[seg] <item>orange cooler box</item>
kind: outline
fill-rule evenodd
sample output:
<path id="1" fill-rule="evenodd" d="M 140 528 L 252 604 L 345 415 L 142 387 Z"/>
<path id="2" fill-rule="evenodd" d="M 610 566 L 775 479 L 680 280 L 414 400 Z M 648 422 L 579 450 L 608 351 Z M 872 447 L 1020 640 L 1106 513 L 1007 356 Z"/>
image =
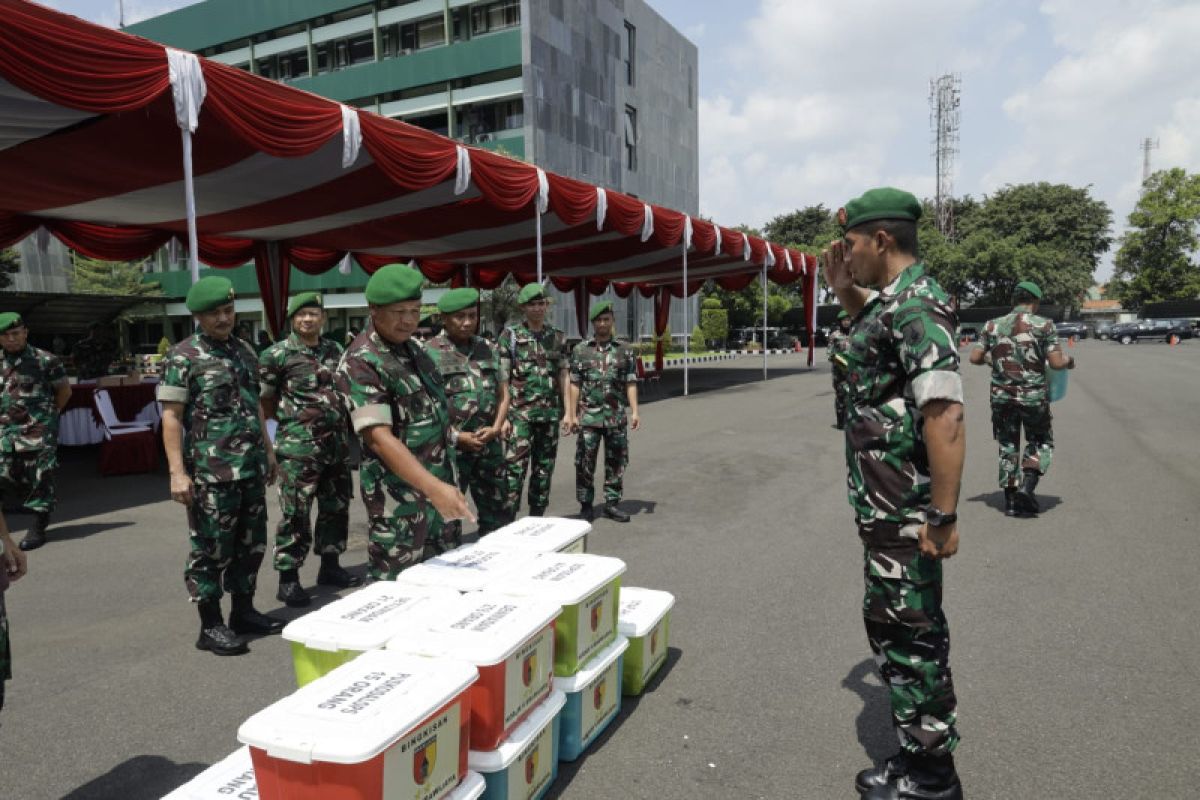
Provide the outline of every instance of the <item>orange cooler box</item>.
<path id="1" fill-rule="evenodd" d="M 366 651 L 380 649 L 410 621 L 436 617 L 440 614 L 439 603 L 458 598 L 458 592 L 428 587 L 403 586 L 381 580 L 291 622 L 283 630 L 283 638 L 291 642 L 294 668 L 298 686 L 302 687 Z"/>
<path id="2" fill-rule="evenodd" d="M 587 549 L 587 537 L 593 526 L 585 520 L 555 517 L 526 517 L 496 530 L 486 536 L 487 545 L 539 552 L 585 553 Z"/>
<path id="3" fill-rule="evenodd" d="M 264 800 L 382 800 L 399 797 L 408 800 L 440 800 L 449 796 L 466 776 L 470 714 L 467 691 L 479 673 L 465 661 L 426 658 L 383 650 L 369 651 L 249 718 L 238 730 L 239 741 L 250 746 L 260 798 Z"/>
<path id="4" fill-rule="evenodd" d="M 259 797 L 256 786 L 254 773 L 249 748 L 244 746 L 229 756 L 205 770 L 190 781 L 164 797 L 163 800 L 254 800 Z"/>
<path id="5" fill-rule="evenodd" d="M 420 563 L 401 572 L 396 581 L 400 585 L 450 588 L 462 592 L 476 591 L 488 588 L 489 584 L 506 576 L 532 559 L 534 553 L 495 547 L 486 542 L 461 547 Z"/>
<path id="6" fill-rule="evenodd" d="M 455 602 L 440 606 L 438 619 L 424 620 L 422 626 L 404 632 L 389 642 L 388 649 L 420 655 L 465 661 L 478 667 L 480 678 L 469 690 L 471 713 L 470 750 L 492 750 L 550 694 L 553 674 L 555 621 L 561 610 L 561 606 L 536 598 L 519 598 L 484 592 L 473 592 L 459 596 Z"/>
<path id="7" fill-rule="evenodd" d="M 614 640 L 616 633 L 620 576 L 625 572 L 626 564 L 617 558 L 584 554 L 542 553 L 491 587 L 495 592 L 523 597 L 536 597 L 562 606 L 563 610 L 555 625 L 555 656 L 554 673 L 556 677 L 571 677 L 585 664 Z"/>

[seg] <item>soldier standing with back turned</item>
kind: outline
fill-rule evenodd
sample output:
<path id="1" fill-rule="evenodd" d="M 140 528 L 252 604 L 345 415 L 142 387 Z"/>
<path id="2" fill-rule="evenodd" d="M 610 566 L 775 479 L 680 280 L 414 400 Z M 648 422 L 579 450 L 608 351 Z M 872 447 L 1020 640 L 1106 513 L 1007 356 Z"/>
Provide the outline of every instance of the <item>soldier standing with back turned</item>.
<path id="1" fill-rule="evenodd" d="M 312 601 L 299 582 L 299 572 L 311 547 L 322 559 L 316 583 L 341 588 L 357 586 L 361 581 L 340 566 L 339 557 L 346 549 L 352 486 L 349 459 L 349 435 L 345 412 L 334 381 L 343 348 L 320 334 L 326 318 L 322 298 L 316 291 L 297 294 L 287 306 L 292 333 L 260 353 L 258 366 L 263 410 L 267 418 L 276 417 L 279 423 L 275 443 L 280 479 L 279 496 L 282 514 L 276 536 L 274 564 L 280 578 L 277 599 L 293 607 L 305 607 Z M 315 497 L 318 508 L 314 537 L 309 515 Z"/>
<path id="2" fill-rule="evenodd" d="M 848 388 L 846 384 L 847 372 L 847 360 L 846 355 L 849 345 L 850 319 L 845 310 L 839 310 L 834 330 L 830 333 L 827 344 L 828 357 L 831 367 L 831 375 L 835 398 L 835 408 L 836 420 L 834 429 L 843 430 L 845 425 Z"/>

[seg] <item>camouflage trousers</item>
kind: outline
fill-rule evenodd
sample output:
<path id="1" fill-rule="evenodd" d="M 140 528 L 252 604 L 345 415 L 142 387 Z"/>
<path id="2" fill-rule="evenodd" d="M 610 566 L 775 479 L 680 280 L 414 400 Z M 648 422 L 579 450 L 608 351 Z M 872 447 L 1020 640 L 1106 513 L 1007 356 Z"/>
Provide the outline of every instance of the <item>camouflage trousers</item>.
<path id="1" fill-rule="evenodd" d="M 559 425 L 558 421 L 534 422 L 515 416 L 512 420 L 513 429 L 506 448 L 507 474 L 507 511 L 514 519 L 519 509 L 527 470 L 529 474 L 527 501 L 530 509 L 537 508 L 543 509 L 548 506 L 559 437 Z"/>
<path id="2" fill-rule="evenodd" d="M 360 468 L 360 487 L 369 522 L 368 575 L 371 580 L 394 580 L 404 569 L 431 557 L 455 548 L 461 543 L 461 526 L 447 526 L 442 516 L 425 497 L 397 478 L 378 460 L 365 461 Z M 453 481 L 453 477 L 431 470 L 438 479 Z M 390 514 L 387 509 L 389 495 L 395 504 Z"/>
<path id="3" fill-rule="evenodd" d="M 185 572 L 185 581 L 192 600 L 198 602 L 221 599 L 223 586 L 231 594 L 254 595 L 258 570 L 265 555 L 267 540 L 267 515 L 264 477 L 256 476 L 233 481 L 214 483 L 193 483 L 193 503 L 187 510 L 191 548 Z"/>
<path id="4" fill-rule="evenodd" d="M 282 515 L 276 534 L 274 560 L 275 569 L 280 571 L 298 569 L 303 565 L 310 547 L 318 555 L 343 553 L 346 549 L 352 484 L 349 463 L 344 459 L 330 463 L 315 454 L 307 457 L 278 456 L 280 482 L 279 497 Z M 318 510 L 315 526 L 315 547 L 313 530 L 310 526 L 310 511 L 315 498 Z"/>
<path id="5" fill-rule="evenodd" d="M 957 705 L 949 663 L 950 633 L 942 608 L 942 563 L 919 554 L 915 539 L 900 537 L 898 526 L 877 524 L 859 529 L 864 543 L 864 591 L 863 610 L 866 633 L 884 684 L 888 689 L 894 727 L 902 749 L 913 754 L 943 755 L 952 752 L 961 740 L 955 727 Z"/>
<path id="6" fill-rule="evenodd" d="M 848 395 L 846 383 L 846 376 L 836 371 L 833 374 L 832 382 L 834 393 L 836 423 L 839 429 L 843 428 L 845 423 L 848 403 Z"/>
<path id="7" fill-rule="evenodd" d="M 12 678 L 11 661 L 11 653 L 8 626 L 4 596 L 4 592 L 0 589 L 0 709 L 3 709 L 5 683 Z"/>
<path id="8" fill-rule="evenodd" d="M 994 437 L 999 444 L 999 485 L 1001 489 L 1018 486 L 1023 470 L 1034 470 L 1043 475 L 1049 470 L 1054 448 L 1051 413 L 1048 404 L 1034 406 L 1006 403 L 992 405 L 992 417 Z M 1023 454 L 1021 450 L 1021 435 L 1023 427 L 1026 440 Z"/>
<path id="9" fill-rule="evenodd" d="M 629 458 L 628 433 L 627 424 L 612 428 L 580 427 L 578 434 L 575 463 L 576 469 L 576 497 L 581 504 L 592 505 L 594 498 L 594 478 L 601 442 L 605 445 L 605 474 L 604 491 L 606 503 L 616 503 L 621 500 L 623 492 L 623 477 Z"/>
<path id="10" fill-rule="evenodd" d="M 508 510 L 507 493 L 507 468 L 503 443 L 498 439 L 493 439 L 479 453 L 457 452 L 456 458 L 458 485 L 465 494 L 469 491 L 475 502 L 477 510 L 479 535 L 484 535 L 512 521 Z M 447 524 L 461 529 L 461 521 L 455 521 Z"/>
<path id="11" fill-rule="evenodd" d="M 57 446 L 33 451 L 0 453 L 0 492 L 5 494 L 12 493 L 25 508 L 34 513 L 48 513 L 54 510 L 56 503 L 54 472 L 58 465 Z"/>

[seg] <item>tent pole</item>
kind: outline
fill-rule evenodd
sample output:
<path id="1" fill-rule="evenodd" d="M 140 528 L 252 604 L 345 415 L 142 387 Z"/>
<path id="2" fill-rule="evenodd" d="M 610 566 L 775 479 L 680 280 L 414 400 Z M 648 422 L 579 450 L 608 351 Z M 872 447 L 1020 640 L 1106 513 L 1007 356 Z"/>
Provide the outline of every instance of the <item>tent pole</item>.
<path id="1" fill-rule="evenodd" d="M 189 263 L 192 285 L 199 281 L 198 244 L 193 176 L 192 143 L 192 133 L 186 126 L 181 128 L 183 151 L 183 161 L 185 185 L 185 196 L 189 249 Z"/>
<path id="2" fill-rule="evenodd" d="M 534 206 L 535 212 L 536 234 L 536 258 L 537 280 L 539 284 L 543 281 L 543 263 L 541 210 L 535 198 Z"/>
<path id="3" fill-rule="evenodd" d="M 767 373 L 768 369 L 767 358 L 767 332 L 768 310 L 768 293 L 766 263 L 764 261 L 762 272 L 763 307 L 762 316 L 762 329 L 763 333 L 762 340 L 763 376 L 764 381 L 767 380 Z"/>
<path id="4" fill-rule="evenodd" d="M 687 293 L 688 277 L 688 271 L 687 236 L 683 240 L 683 253 L 682 270 L 683 290 L 682 294 L 683 302 L 683 313 L 685 340 L 684 357 L 684 397 L 688 396 L 689 392 L 690 346 L 690 331 L 688 313 L 688 297 Z"/>

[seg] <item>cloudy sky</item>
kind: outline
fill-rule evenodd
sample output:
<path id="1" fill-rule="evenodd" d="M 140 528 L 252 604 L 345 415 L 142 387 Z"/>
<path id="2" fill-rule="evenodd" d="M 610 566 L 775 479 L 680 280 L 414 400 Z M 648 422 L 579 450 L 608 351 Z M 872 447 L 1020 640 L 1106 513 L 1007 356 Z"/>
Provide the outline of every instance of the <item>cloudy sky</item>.
<path id="1" fill-rule="evenodd" d="M 1200 172 L 1200 4 L 1192 0 L 923 0 L 903 4 L 890 0 L 763 0 L 735 3 L 724 0 L 650 0 L 652 6 L 699 46 L 700 54 L 701 212 L 725 224 L 762 225 L 776 215 L 817 202 L 834 207 L 871 186 L 890 183 L 932 197 L 935 185 L 930 142 L 929 79 L 950 71 L 962 79 L 962 126 L 955 192 L 979 197 L 1010 183 L 1043 180 L 1088 186 L 1114 210 L 1118 234 L 1137 197 L 1142 168 L 1141 141 L 1149 136 L 1160 144 L 1151 154 L 1154 169 L 1178 166 Z M 52 0 L 46 4 L 103 24 L 116 25 L 118 0 Z M 125 0 L 127 22 L 194 3 L 190 0 Z"/>

